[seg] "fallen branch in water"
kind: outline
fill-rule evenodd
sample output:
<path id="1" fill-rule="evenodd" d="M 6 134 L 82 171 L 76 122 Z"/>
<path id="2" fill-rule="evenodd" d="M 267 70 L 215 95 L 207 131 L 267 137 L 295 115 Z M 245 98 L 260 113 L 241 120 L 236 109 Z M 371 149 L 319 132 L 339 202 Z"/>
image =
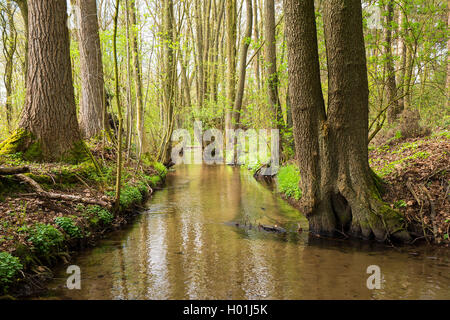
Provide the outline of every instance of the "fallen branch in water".
<path id="1" fill-rule="evenodd" d="M 112 204 L 108 202 L 102 200 L 87 198 L 81 196 L 65 194 L 50 192 L 45 191 L 36 181 L 29 177 L 22 174 L 15 175 L 21 180 L 32 187 L 35 191 L 38 196 L 41 197 L 56 200 L 61 200 L 79 202 L 86 203 L 84 204 L 98 205 L 108 209 L 112 209 Z"/>

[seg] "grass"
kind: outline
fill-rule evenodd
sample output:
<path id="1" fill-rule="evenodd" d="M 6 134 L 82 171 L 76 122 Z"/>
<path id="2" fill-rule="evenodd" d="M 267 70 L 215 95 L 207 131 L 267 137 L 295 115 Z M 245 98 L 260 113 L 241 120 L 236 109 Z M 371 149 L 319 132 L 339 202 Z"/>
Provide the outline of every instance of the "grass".
<path id="1" fill-rule="evenodd" d="M 280 167 L 277 177 L 277 182 L 278 192 L 282 193 L 288 197 L 298 200 L 302 197 L 302 192 L 299 186 L 300 178 L 300 173 L 298 168 L 294 165 L 289 165 Z"/>

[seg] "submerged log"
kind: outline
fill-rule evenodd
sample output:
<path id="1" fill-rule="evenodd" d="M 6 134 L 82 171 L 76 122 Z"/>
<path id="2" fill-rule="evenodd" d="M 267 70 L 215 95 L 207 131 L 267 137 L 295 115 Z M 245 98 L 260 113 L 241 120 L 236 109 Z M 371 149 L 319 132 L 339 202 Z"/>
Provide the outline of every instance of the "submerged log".
<path id="1" fill-rule="evenodd" d="M 44 198 L 56 200 L 63 200 L 67 201 L 80 202 L 93 205 L 98 205 L 108 209 L 112 209 L 112 204 L 108 202 L 101 200 L 97 199 L 87 198 L 80 196 L 67 194 L 63 194 L 45 191 L 36 181 L 29 177 L 22 174 L 15 175 L 21 180 L 32 187 L 35 191 L 38 196 Z"/>
<path id="2" fill-rule="evenodd" d="M 268 225 L 256 224 L 254 225 L 250 223 L 249 224 L 245 223 L 244 224 L 236 222 L 235 222 L 230 223 L 230 224 L 237 227 L 246 229 L 250 230 L 254 230 L 270 232 L 275 233 L 287 233 L 287 230 L 283 228 L 276 225 L 272 226 Z"/>

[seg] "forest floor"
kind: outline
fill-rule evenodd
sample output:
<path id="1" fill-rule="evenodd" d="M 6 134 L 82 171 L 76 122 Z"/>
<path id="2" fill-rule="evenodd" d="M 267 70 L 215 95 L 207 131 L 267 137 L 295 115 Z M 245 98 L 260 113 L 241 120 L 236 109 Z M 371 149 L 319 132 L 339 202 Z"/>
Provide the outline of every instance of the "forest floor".
<path id="1" fill-rule="evenodd" d="M 25 175 L 33 179 L 47 192 L 72 196 L 95 201 L 100 200 L 100 204 L 61 199 L 53 199 L 38 195 L 33 188 L 15 175 L 0 176 L 0 279 L 0 296 L 6 292 L 15 295 L 27 295 L 39 291 L 44 280 L 52 277 L 49 267 L 58 261 L 67 261 L 71 252 L 93 245 L 106 234 L 127 224 L 137 213 L 141 203 L 162 183 L 167 172 L 166 168 L 158 163 L 144 165 L 133 160 L 125 161 L 123 168 L 123 184 L 120 201 L 120 211 L 115 213 L 112 207 L 114 192 L 115 166 L 115 153 L 111 150 L 104 152 L 93 149 L 92 153 L 100 161 L 102 169 L 99 173 L 91 161 L 75 165 L 25 162 L 14 156 L 0 158 L 0 167 L 27 166 L 31 171 Z M 105 202 L 108 206 L 101 205 Z"/>
<path id="2" fill-rule="evenodd" d="M 423 241 L 431 244 L 450 245 L 450 156 L 450 132 L 441 130 L 428 136 L 408 139 L 397 137 L 392 138 L 369 148 L 369 161 L 371 168 L 385 181 L 383 199 L 403 215 L 408 225 L 408 229 L 417 240 Z M 276 178 L 277 188 L 282 197 L 294 206 L 300 208 L 299 202 L 302 193 L 298 186 L 299 179 L 299 172 L 293 160 L 281 168 Z"/>
<path id="3" fill-rule="evenodd" d="M 420 236 L 419 238 L 433 243 L 449 245 L 450 217 L 450 131 L 440 131 L 429 136 L 409 139 L 391 139 L 381 145 L 371 148 L 369 155 L 369 162 L 374 171 L 386 182 L 383 199 L 401 212 L 405 218 L 412 232 Z"/>

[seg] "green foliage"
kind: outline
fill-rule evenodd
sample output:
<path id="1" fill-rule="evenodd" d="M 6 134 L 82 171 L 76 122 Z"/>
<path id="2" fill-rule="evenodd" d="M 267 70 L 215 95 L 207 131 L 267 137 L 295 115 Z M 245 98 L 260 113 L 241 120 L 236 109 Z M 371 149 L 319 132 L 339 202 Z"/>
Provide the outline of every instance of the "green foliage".
<path id="1" fill-rule="evenodd" d="M 82 238 L 83 234 L 80 228 L 75 225 L 75 223 L 72 218 L 68 217 L 56 217 L 54 220 L 55 224 L 59 226 L 64 232 L 72 238 Z"/>
<path id="2" fill-rule="evenodd" d="M 34 250 L 38 253 L 47 256 L 54 250 L 59 251 L 63 243 L 64 239 L 62 233 L 51 225 L 39 223 L 29 230 L 29 234 L 28 239 L 33 245 Z"/>
<path id="3" fill-rule="evenodd" d="M 157 171 L 159 176 L 161 177 L 165 177 L 167 173 L 167 169 L 163 164 L 158 162 L 154 162 L 153 165 L 154 169 Z"/>
<path id="4" fill-rule="evenodd" d="M 399 200 L 395 202 L 394 205 L 395 208 L 403 208 L 407 206 L 406 202 L 403 200 Z"/>
<path id="5" fill-rule="evenodd" d="M 280 167 L 277 177 L 277 184 L 279 192 L 284 193 L 287 197 L 291 197 L 298 200 L 302 197 L 302 192 L 299 186 L 300 178 L 300 173 L 298 169 L 295 165 L 289 165 Z"/>
<path id="6" fill-rule="evenodd" d="M 106 226 L 111 224 L 114 218 L 113 214 L 108 211 L 108 210 L 97 205 L 89 205 L 85 210 L 85 214 L 89 216 L 91 224 L 96 225 L 100 222 L 102 225 Z"/>
<path id="7" fill-rule="evenodd" d="M 9 253 L 5 252 L 0 252 L 0 292 L 5 292 L 9 285 L 13 282 L 20 270 L 22 270 L 23 266 L 18 258 L 13 256 Z"/>
<path id="8" fill-rule="evenodd" d="M 130 207 L 134 204 L 136 204 L 142 202 L 143 198 L 143 196 L 139 188 L 135 186 L 125 185 L 122 190 L 120 197 L 120 206 L 122 210 L 124 210 Z"/>

